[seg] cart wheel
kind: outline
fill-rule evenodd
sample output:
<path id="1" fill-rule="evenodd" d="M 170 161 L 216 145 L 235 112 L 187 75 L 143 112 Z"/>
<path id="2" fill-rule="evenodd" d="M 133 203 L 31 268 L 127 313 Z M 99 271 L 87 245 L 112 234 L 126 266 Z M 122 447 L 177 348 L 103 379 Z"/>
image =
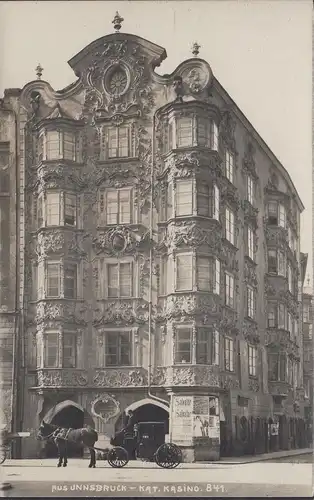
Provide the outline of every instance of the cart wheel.
<path id="1" fill-rule="evenodd" d="M 160 446 L 157 450 L 155 454 L 155 460 L 158 466 L 169 469 L 177 467 L 182 461 L 182 454 L 181 450 L 177 445 L 170 443 L 165 443 Z"/>
<path id="2" fill-rule="evenodd" d="M 0 464 L 3 464 L 5 461 L 7 457 L 7 453 L 5 449 L 1 449 L 0 452 Z"/>
<path id="3" fill-rule="evenodd" d="M 110 466 L 114 468 L 121 468 L 125 466 L 129 462 L 128 453 L 126 449 L 122 447 L 113 447 L 108 453 L 108 457 L 107 459 Z"/>

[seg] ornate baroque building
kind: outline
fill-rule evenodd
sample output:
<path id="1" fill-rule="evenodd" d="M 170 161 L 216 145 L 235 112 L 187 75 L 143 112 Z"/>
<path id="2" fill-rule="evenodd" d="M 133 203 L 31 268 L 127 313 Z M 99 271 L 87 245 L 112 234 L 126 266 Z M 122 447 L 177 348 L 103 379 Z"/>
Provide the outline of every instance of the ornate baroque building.
<path id="1" fill-rule="evenodd" d="M 3 394 L 6 398 L 3 419 L 16 430 L 35 430 L 43 418 L 74 427 L 89 423 L 98 429 L 101 442 L 120 425 L 122 411 L 132 407 L 139 420 L 169 420 L 170 439 L 183 447 L 187 460 L 218 458 L 220 453 L 244 452 L 264 434 L 269 420 L 280 423 L 279 446 L 286 447 L 294 427 L 287 424 L 290 417 L 299 422 L 303 414 L 303 368 L 300 262 L 300 214 L 304 208 L 288 173 L 212 73 L 210 65 L 198 56 L 199 46 L 194 44 L 193 57 L 181 63 L 170 76 L 154 72 L 166 57 L 165 49 L 137 36 L 120 32 L 122 18 L 115 16 L 114 32 L 93 42 L 68 61 L 78 80 L 64 89 L 56 92 L 42 77 L 42 67 L 37 67 L 37 78 L 22 89 L 7 89 L 1 102 L 0 155 L 1 284 L 0 329 L 2 348 Z M 33 437 L 22 442 L 22 456 L 37 457 L 39 443 Z M 263 442 L 255 445 L 257 450 L 269 446 Z"/>
<path id="2" fill-rule="evenodd" d="M 303 364 L 303 374 L 305 398 L 304 416 L 307 423 L 310 424 L 309 429 L 312 429 L 313 417 L 313 360 L 314 362 L 313 353 L 313 322 L 314 318 L 313 311 L 313 292 L 308 283 L 303 290 Z"/>

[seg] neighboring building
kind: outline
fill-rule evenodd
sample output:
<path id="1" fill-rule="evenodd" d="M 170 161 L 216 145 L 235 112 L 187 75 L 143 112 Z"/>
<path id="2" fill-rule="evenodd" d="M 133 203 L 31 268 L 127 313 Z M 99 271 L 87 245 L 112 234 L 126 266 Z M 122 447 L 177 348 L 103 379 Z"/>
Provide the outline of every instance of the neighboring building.
<path id="1" fill-rule="evenodd" d="M 313 362 L 314 364 L 313 351 L 313 292 L 308 283 L 303 289 L 302 304 L 303 302 L 303 378 L 305 398 L 304 416 L 308 428 L 312 430 L 313 412 Z"/>
<path id="2" fill-rule="evenodd" d="M 166 50 L 137 36 L 119 32 L 121 19 L 115 17 L 115 32 L 91 43 L 68 62 L 79 80 L 59 92 L 41 79 L 42 67 L 37 68 L 38 79 L 27 84 L 22 90 L 7 89 L 2 104 L 1 149 L 10 152 L 10 198 L 4 187 L 1 209 L 4 215 L 1 263 L 2 282 L 11 294 L 2 296 L 0 327 L 16 360 L 13 399 L 13 430 L 37 429 L 42 419 L 73 427 L 89 423 L 99 429 L 100 443 L 121 424 L 121 412 L 132 407 L 138 420 L 166 420 L 170 411 L 170 439 L 183 447 L 187 460 L 217 458 L 221 454 L 258 452 L 303 445 L 304 430 L 300 258 L 300 215 L 303 205 L 286 170 L 213 75 L 209 64 L 198 57 L 199 47 L 195 43 L 192 58 L 182 62 L 172 74 L 162 76 L 153 71 L 166 57 Z M 34 457 L 40 452 L 35 438 L 22 441 L 22 456 Z M 11 346 L 12 338 L 16 339 L 14 354 Z"/>

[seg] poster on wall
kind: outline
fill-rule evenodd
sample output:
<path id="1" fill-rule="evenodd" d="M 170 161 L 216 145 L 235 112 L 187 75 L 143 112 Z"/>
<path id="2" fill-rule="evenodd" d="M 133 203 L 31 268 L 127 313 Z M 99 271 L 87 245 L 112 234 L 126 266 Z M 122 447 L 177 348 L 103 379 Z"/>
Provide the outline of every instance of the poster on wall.
<path id="1" fill-rule="evenodd" d="M 195 396 L 193 403 L 193 437 L 208 437 L 209 418 L 210 406 L 210 401 L 208 396 Z"/>
<path id="2" fill-rule="evenodd" d="M 193 396 L 173 396 L 172 407 L 172 441 L 179 445 L 188 445 L 192 444 L 193 430 Z"/>

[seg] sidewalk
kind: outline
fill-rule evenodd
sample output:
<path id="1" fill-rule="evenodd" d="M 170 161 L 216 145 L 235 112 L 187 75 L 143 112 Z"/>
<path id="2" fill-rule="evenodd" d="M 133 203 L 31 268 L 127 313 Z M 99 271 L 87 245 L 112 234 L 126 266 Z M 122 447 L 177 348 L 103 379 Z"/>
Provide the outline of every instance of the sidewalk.
<path id="1" fill-rule="evenodd" d="M 301 455 L 306 454 L 313 453 L 313 448 L 306 448 L 304 449 L 282 450 L 280 451 L 268 453 L 253 455 L 247 455 L 239 457 L 224 457 L 220 458 L 219 462 L 210 462 L 213 463 L 236 464 L 242 464 L 251 463 L 270 460 Z"/>

